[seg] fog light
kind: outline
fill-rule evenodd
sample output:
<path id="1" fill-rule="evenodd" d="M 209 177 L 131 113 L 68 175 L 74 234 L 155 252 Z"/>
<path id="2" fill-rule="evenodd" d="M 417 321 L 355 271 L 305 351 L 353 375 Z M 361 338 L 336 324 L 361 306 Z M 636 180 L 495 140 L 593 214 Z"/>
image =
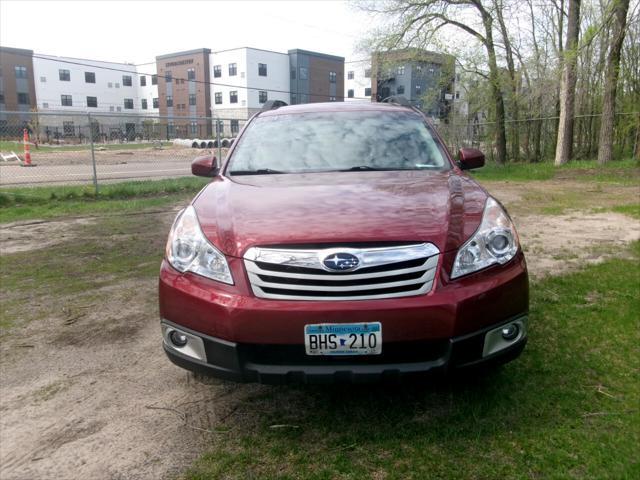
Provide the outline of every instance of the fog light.
<path id="1" fill-rule="evenodd" d="M 501 332 L 502 336 L 505 340 L 511 340 L 515 339 L 518 335 L 520 330 L 518 325 L 514 323 L 512 323 L 502 328 Z"/>
<path id="2" fill-rule="evenodd" d="M 187 336 L 179 332 L 174 330 L 169 334 L 169 338 L 173 345 L 177 347 L 183 347 L 187 344 L 188 340 Z"/>

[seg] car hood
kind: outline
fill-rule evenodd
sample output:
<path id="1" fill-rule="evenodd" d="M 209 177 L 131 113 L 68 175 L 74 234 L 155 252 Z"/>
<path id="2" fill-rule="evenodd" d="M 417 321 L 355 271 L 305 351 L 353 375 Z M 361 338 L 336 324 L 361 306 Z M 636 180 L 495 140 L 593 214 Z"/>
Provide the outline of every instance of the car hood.
<path id="1" fill-rule="evenodd" d="M 367 242 L 432 242 L 442 251 L 457 249 L 479 226 L 487 194 L 477 183 L 468 177 L 455 172 L 397 171 L 373 172 L 360 172 L 254 175 L 216 178 L 204 189 L 193 202 L 203 231 L 209 240 L 227 255 L 241 257 L 250 246 L 268 246 L 292 244 L 349 244 Z"/>

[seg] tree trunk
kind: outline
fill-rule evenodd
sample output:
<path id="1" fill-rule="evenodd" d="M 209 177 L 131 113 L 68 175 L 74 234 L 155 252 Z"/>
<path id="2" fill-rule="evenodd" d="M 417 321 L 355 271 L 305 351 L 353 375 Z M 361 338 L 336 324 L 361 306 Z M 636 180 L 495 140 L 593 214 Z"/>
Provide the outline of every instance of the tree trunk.
<path id="1" fill-rule="evenodd" d="M 505 164 L 507 159 L 507 155 L 505 117 L 505 111 L 503 95 L 500 84 L 499 71 L 496 58 L 495 47 L 493 39 L 493 22 L 491 17 L 483 9 L 482 15 L 485 31 L 486 41 L 485 45 L 487 50 L 489 65 L 489 77 L 492 95 L 495 106 L 496 134 L 496 162 L 501 165 Z"/>
<path id="2" fill-rule="evenodd" d="M 560 115 L 555 156 L 555 165 L 561 165 L 566 163 L 572 158 L 575 103 L 575 88 L 577 76 L 576 71 L 576 65 L 579 30 L 580 6 L 582 0 L 569 0 L 569 8 L 566 46 L 563 57 L 563 69 L 560 96 Z"/>
<path id="3" fill-rule="evenodd" d="M 603 99 L 603 106 L 600 129 L 598 155 L 598 163 L 602 165 L 612 160 L 613 154 L 613 139 L 615 119 L 614 117 L 617 86 L 619 74 L 619 67 L 622 47 L 625 35 L 626 19 L 630 1 L 628 0 L 614 0 L 614 10 L 615 20 L 614 33 L 611 40 L 610 53 L 607 61 Z"/>

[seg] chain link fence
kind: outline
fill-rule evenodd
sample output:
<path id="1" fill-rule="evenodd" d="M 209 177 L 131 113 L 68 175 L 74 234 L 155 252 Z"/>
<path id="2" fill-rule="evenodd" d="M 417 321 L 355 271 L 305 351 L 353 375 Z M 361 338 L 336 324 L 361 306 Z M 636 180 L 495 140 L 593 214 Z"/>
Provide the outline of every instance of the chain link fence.
<path id="1" fill-rule="evenodd" d="M 208 153 L 223 158 L 246 122 L 247 118 L 172 117 L 54 112 L 40 113 L 2 111 L 0 115 L 0 187 L 66 184 L 71 185 L 93 184 L 97 190 L 101 183 L 109 182 L 177 178 L 191 175 L 190 164 L 194 157 Z M 32 167 L 25 167 L 24 130 L 28 132 L 28 144 Z"/>
<path id="2" fill-rule="evenodd" d="M 557 141 L 558 116 L 506 120 L 507 153 L 509 161 L 539 162 L 553 160 Z M 463 147 L 472 147 L 480 149 L 486 154 L 488 161 L 493 161 L 495 156 L 496 123 L 476 116 L 475 118 L 466 118 L 462 116 L 454 117 L 448 122 L 440 121 L 436 127 L 452 153 Z M 614 158 L 630 158 L 638 155 L 640 138 L 640 112 L 625 112 L 615 114 L 614 137 Z M 589 160 L 597 158 L 601 113 L 574 116 L 574 158 Z"/>

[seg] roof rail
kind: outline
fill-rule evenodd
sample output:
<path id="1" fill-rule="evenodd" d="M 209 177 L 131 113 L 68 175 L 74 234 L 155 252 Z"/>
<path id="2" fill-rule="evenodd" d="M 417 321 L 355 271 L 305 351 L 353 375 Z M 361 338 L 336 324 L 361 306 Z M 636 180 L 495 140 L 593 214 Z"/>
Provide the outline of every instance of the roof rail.
<path id="1" fill-rule="evenodd" d="M 289 105 L 287 103 L 281 100 L 269 100 L 264 103 L 264 104 L 260 111 L 261 112 L 278 109 L 278 108 Z"/>
<path id="2" fill-rule="evenodd" d="M 399 95 L 393 95 L 395 96 L 390 96 L 382 100 L 382 103 L 390 103 L 408 107 L 412 107 L 413 106 L 406 97 Z"/>

